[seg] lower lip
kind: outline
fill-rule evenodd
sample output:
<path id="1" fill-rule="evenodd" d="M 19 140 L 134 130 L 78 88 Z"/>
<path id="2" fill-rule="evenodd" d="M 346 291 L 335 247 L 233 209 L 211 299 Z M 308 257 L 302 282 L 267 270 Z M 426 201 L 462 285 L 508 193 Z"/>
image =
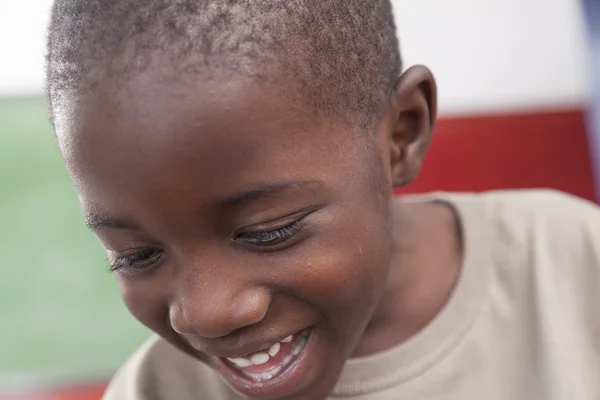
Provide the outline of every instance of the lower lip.
<path id="1" fill-rule="evenodd" d="M 255 381 L 245 375 L 239 370 L 232 366 L 226 361 L 217 357 L 212 357 L 215 362 L 215 366 L 226 380 L 231 384 L 234 389 L 246 396 L 256 398 L 278 398 L 287 395 L 298 390 L 303 379 L 309 371 L 309 367 L 314 364 L 316 353 L 314 350 L 317 344 L 318 336 L 313 328 L 309 336 L 306 344 L 303 350 L 286 368 L 273 378 L 263 381 Z"/>

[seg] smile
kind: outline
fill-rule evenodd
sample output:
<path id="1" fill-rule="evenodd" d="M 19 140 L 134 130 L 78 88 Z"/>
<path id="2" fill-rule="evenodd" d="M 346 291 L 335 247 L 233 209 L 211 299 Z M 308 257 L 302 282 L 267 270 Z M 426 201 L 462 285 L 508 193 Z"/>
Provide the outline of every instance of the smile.
<path id="1" fill-rule="evenodd" d="M 226 359 L 233 367 L 252 380 L 259 382 L 271 379 L 275 377 L 286 369 L 289 365 L 293 363 L 298 356 L 305 348 L 311 331 L 305 330 L 297 334 L 291 335 L 279 342 L 271 346 L 268 350 L 254 353 L 246 357 L 231 359 Z"/>
<path id="2" fill-rule="evenodd" d="M 234 358 L 214 357 L 217 361 L 217 368 L 225 379 L 239 392 L 251 397 L 277 397 L 294 390 L 304 378 L 310 364 L 314 347 L 315 335 L 312 328 L 308 328 L 271 345 L 265 344 L 264 349 L 247 355 L 243 357 Z"/>

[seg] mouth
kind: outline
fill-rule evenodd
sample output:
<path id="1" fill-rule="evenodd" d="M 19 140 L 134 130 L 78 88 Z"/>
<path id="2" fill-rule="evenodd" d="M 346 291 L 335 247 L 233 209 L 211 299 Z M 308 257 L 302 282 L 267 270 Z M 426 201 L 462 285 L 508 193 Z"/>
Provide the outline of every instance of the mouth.
<path id="1" fill-rule="evenodd" d="M 313 330 L 309 328 L 292 335 L 272 345 L 267 349 L 239 358 L 230 358 L 216 357 L 217 367 L 225 379 L 239 392 L 250 397 L 278 397 L 296 388 L 301 382 L 310 362 L 311 351 L 315 337 Z"/>

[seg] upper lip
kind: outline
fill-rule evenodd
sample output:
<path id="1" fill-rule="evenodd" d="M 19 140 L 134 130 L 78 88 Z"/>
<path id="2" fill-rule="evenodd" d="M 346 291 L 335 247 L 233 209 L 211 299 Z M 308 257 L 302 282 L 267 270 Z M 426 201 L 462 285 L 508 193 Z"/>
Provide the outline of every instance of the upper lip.
<path id="1" fill-rule="evenodd" d="M 239 335 L 231 337 L 227 336 L 219 339 L 214 339 L 209 342 L 200 343 L 192 338 L 186 338 L 189 345 L 196 350 L 211 356 L 226 358 L 237 358 L 246 357 L 251 354 L 261 351 L 267 350 L 273 345 L 293 334 L 295 335 L 303 330 L 303 329 L 272 338 L 260 340 L 252 339 L 246 335 Z"/>

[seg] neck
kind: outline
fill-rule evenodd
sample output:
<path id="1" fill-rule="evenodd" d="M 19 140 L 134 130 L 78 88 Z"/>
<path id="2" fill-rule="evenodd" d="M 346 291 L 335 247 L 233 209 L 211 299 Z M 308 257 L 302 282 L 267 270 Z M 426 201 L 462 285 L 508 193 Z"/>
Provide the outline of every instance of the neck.
<path id="1" fill-rule="evenodd" d="M 459 222 L 452 208 L 448 205 L 441 203 L 404 203 L 398 198 L 393 205 L 393 239 L 394 251 L 388 281 L 383 295 L 365 331 L 352 356 L 359 357 L 380 352 L 400 344 L 415 335 L 434 319 L 449 299 L 459 276 L 462 258 L 462 247 Z"/>

